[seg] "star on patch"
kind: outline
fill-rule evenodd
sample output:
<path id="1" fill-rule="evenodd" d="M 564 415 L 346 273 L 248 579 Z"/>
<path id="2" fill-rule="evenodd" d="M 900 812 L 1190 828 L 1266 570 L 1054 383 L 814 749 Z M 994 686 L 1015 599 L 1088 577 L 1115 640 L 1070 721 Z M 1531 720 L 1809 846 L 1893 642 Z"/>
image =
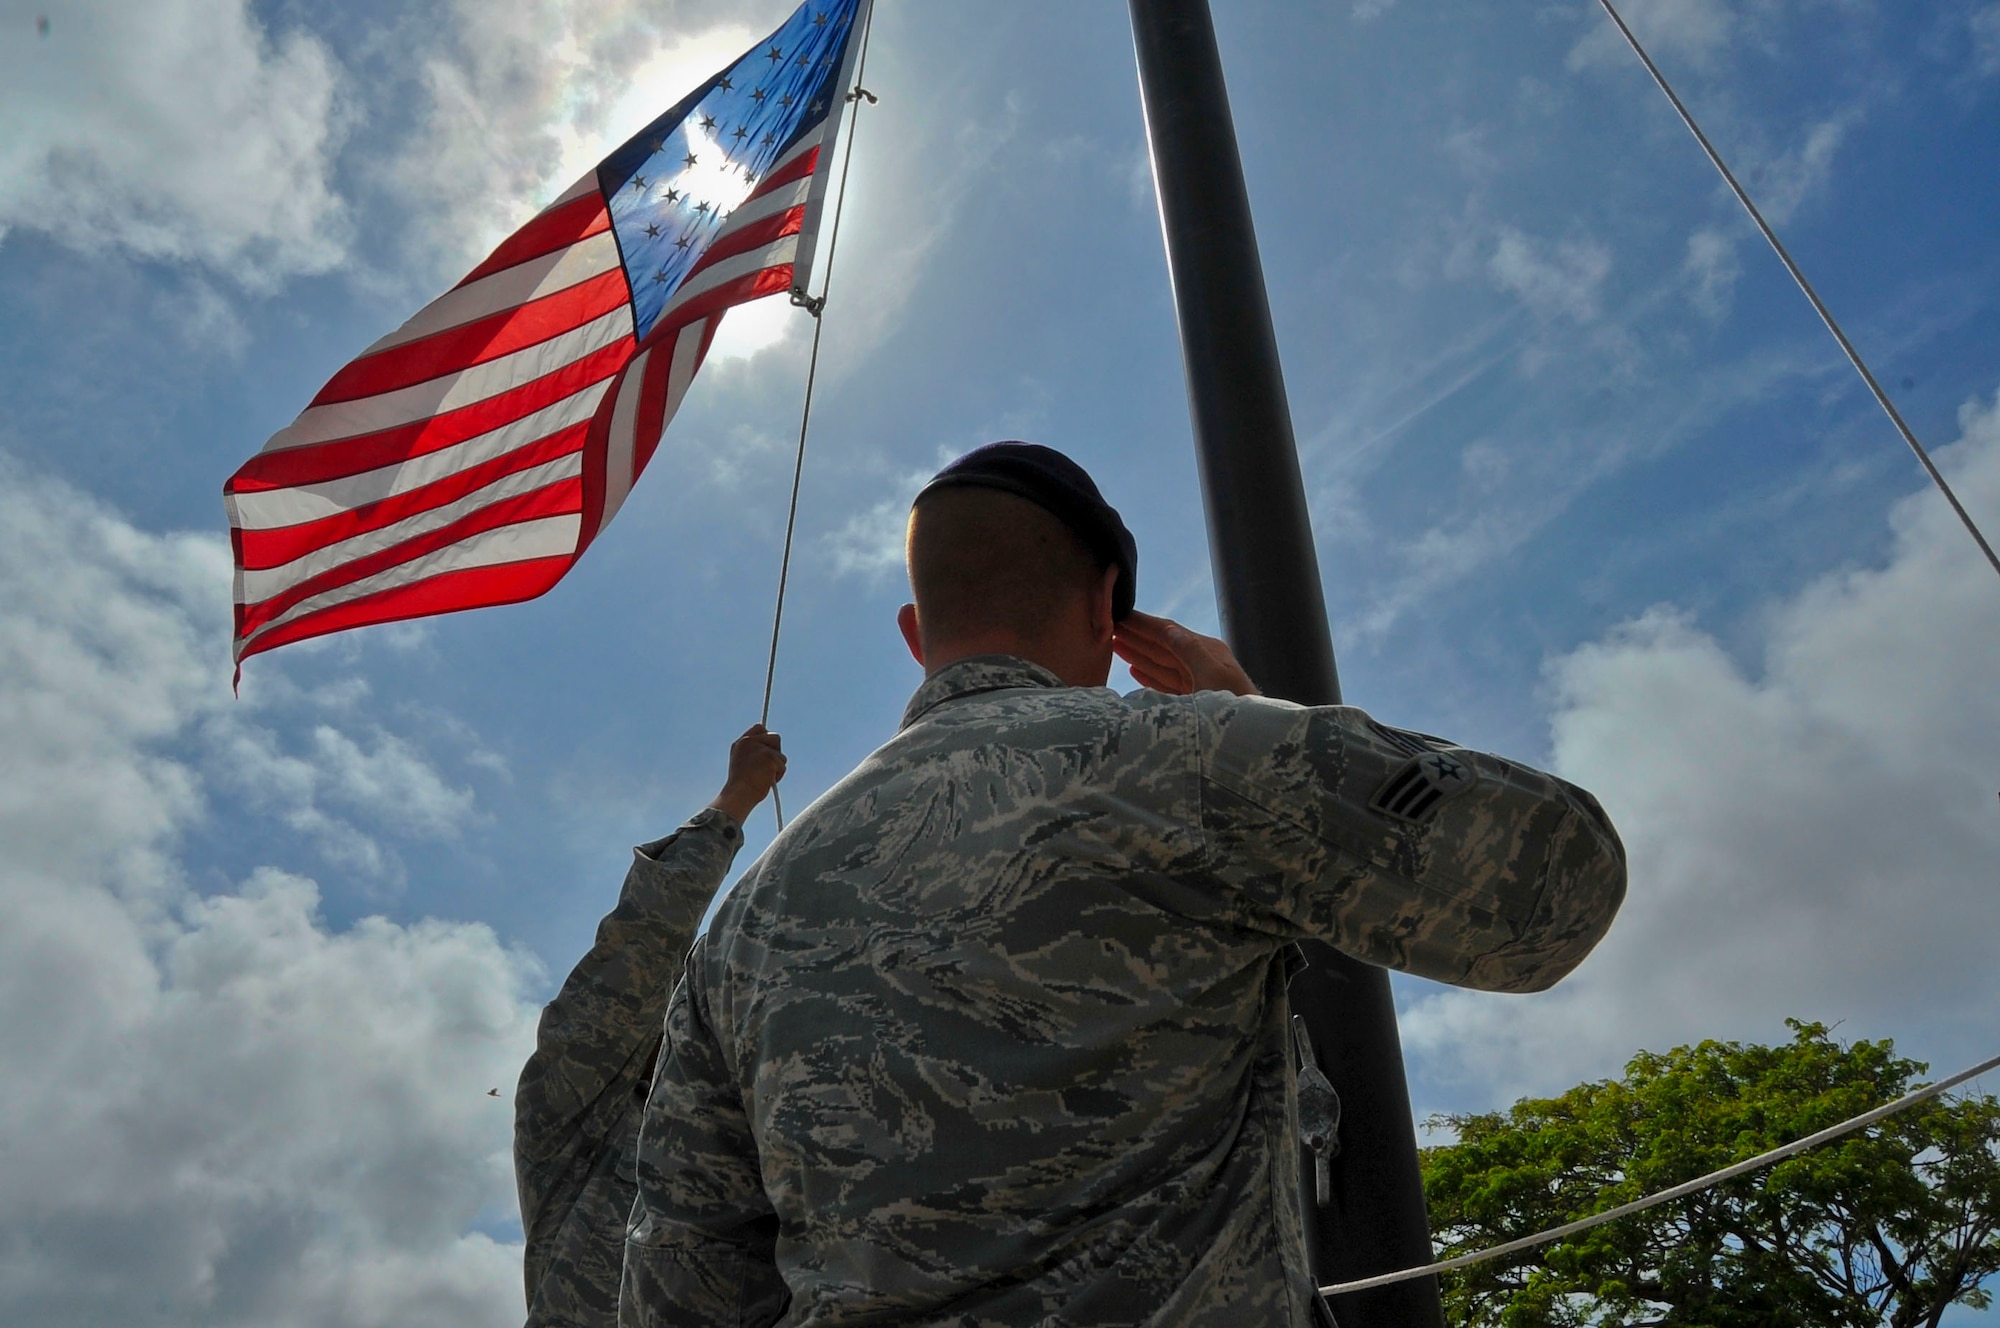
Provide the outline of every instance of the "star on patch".
<path id="1" fill-rule="evenodd" d="M 774 62 L 782 61 L 783 57 L 783 52 L 775 43 L 766 54 L 766 57 Z"/>
<path id="2" fill-rule="evenodd" d="M 670 187 L 666 192 L 665 197 L 666 201 L 670 203 L 678 202 L 682 196 L 680 191 Z"/>
<path id="3" fill-rule="evenodd" d="M 661 233 L 660 229 L 656 224 L 649 224 L 644 229 L 644 233 L 651 238 L 657 238 Z"/>
<path id="4" fill-rule="evenodd" d="M 784 107 L 788 107 L 793 104 L 793 99 L 788 93 L 780 97 L 780 105 Z"/>
<path id="5" fill-rule="evenodd" d="M 753 101 L 757 102 L 761 104 L 769 94 L 761 87 L 753 90 L 751 94 Z"/>
<path id="6" fill-rule="evenodd" d="M 733 90 L 733 81 L 729 78 L 725 76 L 719 82 L 717 86 L 719 89 L 724 91 Z"/>
<path id="7" fill-rule="evenodd" d="M 685 165 L 690 168 L 694 167 L 698 161 L 698 156 L 690 151 L 684 158 Z"/>
<path id="8" fill-rule="evenodd" d="M 717 123 L 716 119 L 711 115 L 704 115 L 700 121 L 700 126 L 705 130 L 713 130 Z"/>
<path id="9" fill-rule="evenodd" d="M 815 13 L 813 20 L 814 26 L 824 26 L 828 21 L 825 12 Z"/>
<path id="10" fill-rule="evenodd" d="M 690 247 L 692 241 L 690 236 L 683 234 L 675 240 L 675 248 L 684 250 Z"/>
<path id="11" fill-rule="evenodd" d="M 1426 759 L 1424 764 L 1428 766 L 1437 778 L 1457 781 L 1464 778 L 1462 765 L 1440 754 Z"/>
<path id="12" fill-rule="evenodd" d="M 642 174 L 634 177 L 631 183 L 634 189 L 642 192 L 647 187 L 648 181 Z"/>

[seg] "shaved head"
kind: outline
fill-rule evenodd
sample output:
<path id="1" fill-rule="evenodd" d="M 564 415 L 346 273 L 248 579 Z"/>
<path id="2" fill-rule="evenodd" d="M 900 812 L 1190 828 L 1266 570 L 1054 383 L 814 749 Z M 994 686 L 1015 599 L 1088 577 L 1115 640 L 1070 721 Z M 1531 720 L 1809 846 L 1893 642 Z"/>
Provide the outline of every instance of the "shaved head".
<path id="1" fill-rule="evenodd" d="M 930 653 L 959 642 L 1011 637 L 1026 645 L 1053 642 L 1089 618 L 1091 597 L 1106 583 L 1107 563 L 1092 553 L 1081 538 L 1051 512 L 1033 502 L 1001 489 L 968 485 L 938 488 L 923 495 L 911 513 L 907 544 L 908 567 L 923 643 Z"/>

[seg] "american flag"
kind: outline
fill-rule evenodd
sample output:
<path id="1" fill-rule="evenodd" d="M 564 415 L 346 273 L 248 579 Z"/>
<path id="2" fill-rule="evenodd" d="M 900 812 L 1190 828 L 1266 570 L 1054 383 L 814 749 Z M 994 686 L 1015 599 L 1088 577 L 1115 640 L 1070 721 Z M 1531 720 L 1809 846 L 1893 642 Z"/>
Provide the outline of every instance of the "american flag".
<path id="1" fill-rule="evenodd" d="M 345 628 L 529 599 L 553 587 L 618 511 L 679 407 L 728 307 L 777 293 L 806 290 L 832 152 L 870 0 L 808 0 L 778 30 L 636 135 L 501 244 L 454 287 L 348 364 L 224 486 L 235 557 L 235 659 Z"/>

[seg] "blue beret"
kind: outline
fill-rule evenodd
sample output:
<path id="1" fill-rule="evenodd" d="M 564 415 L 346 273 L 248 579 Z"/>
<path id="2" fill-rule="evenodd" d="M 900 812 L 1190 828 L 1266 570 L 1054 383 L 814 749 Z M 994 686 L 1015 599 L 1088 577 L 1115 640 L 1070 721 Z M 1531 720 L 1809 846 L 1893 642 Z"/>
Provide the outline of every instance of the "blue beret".
<path id="1" fill-rule="evenodd" d="M 1016 441 L 988 443 L 945 466 L 918 494 L 917 501 L 941 487 L 989 487 L 1012 493 L 1045 508 L 1067 525 L 1104 564 L 1117 566 L 1120 574 L 1113 591 L 1113 620 L 1123 620 L 1135 607 L 1136 544 L 1116 510 L 1107 503 L 1086 471 L 1062 453 L 1046 446 Z"/>

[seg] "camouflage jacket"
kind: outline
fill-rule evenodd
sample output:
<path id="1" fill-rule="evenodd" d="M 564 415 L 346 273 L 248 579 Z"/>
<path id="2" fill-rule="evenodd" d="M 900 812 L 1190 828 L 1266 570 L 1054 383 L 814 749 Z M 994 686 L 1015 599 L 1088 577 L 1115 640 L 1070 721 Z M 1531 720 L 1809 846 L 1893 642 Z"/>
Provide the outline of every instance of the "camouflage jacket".
<path id="1" fill-rule="evenodd" d="M 709 808 L 663 840 L 636 849 L 616 907 L 600 924 L 594 944 L 541 1016 L 536 1050 L 525 1065 L 516 1093 L 515 1164 L 526 1247 L 524 1272 L 530 1328 L 606 1328 L 615 1323 L 624 1234 L 634 1198 L 634 1157 L 648 1076 L 661 1035 L 663 1015 L 699 921 L 744 840 L 741 829 L 728 814 Z"/>
<path id="2" fill-rule="evenodd" d="M 721 904 L 668 1008 L 665 1046 L 645 1113 L 619 1320 L 629 1328 L 705 1325 L 1308 1325 L 1314 1322 L 1295 1177 L 1298 1155 L 1285 989 L 1292 940 L 1319 937 L 1362 959 L 1454 984 L 1507 992 L 1543 989 L 1574 967 L 1606 931 L 1624 893 L 1623 850 L 1589 794 L 1517 764 L 1378 725 L 1361 711 L 1207 693 L 1191 697 L 1072 688 L 1028 661 L 990 655 L 944 667 L 917 690 L 899 734 L 797 818 Z"/>

